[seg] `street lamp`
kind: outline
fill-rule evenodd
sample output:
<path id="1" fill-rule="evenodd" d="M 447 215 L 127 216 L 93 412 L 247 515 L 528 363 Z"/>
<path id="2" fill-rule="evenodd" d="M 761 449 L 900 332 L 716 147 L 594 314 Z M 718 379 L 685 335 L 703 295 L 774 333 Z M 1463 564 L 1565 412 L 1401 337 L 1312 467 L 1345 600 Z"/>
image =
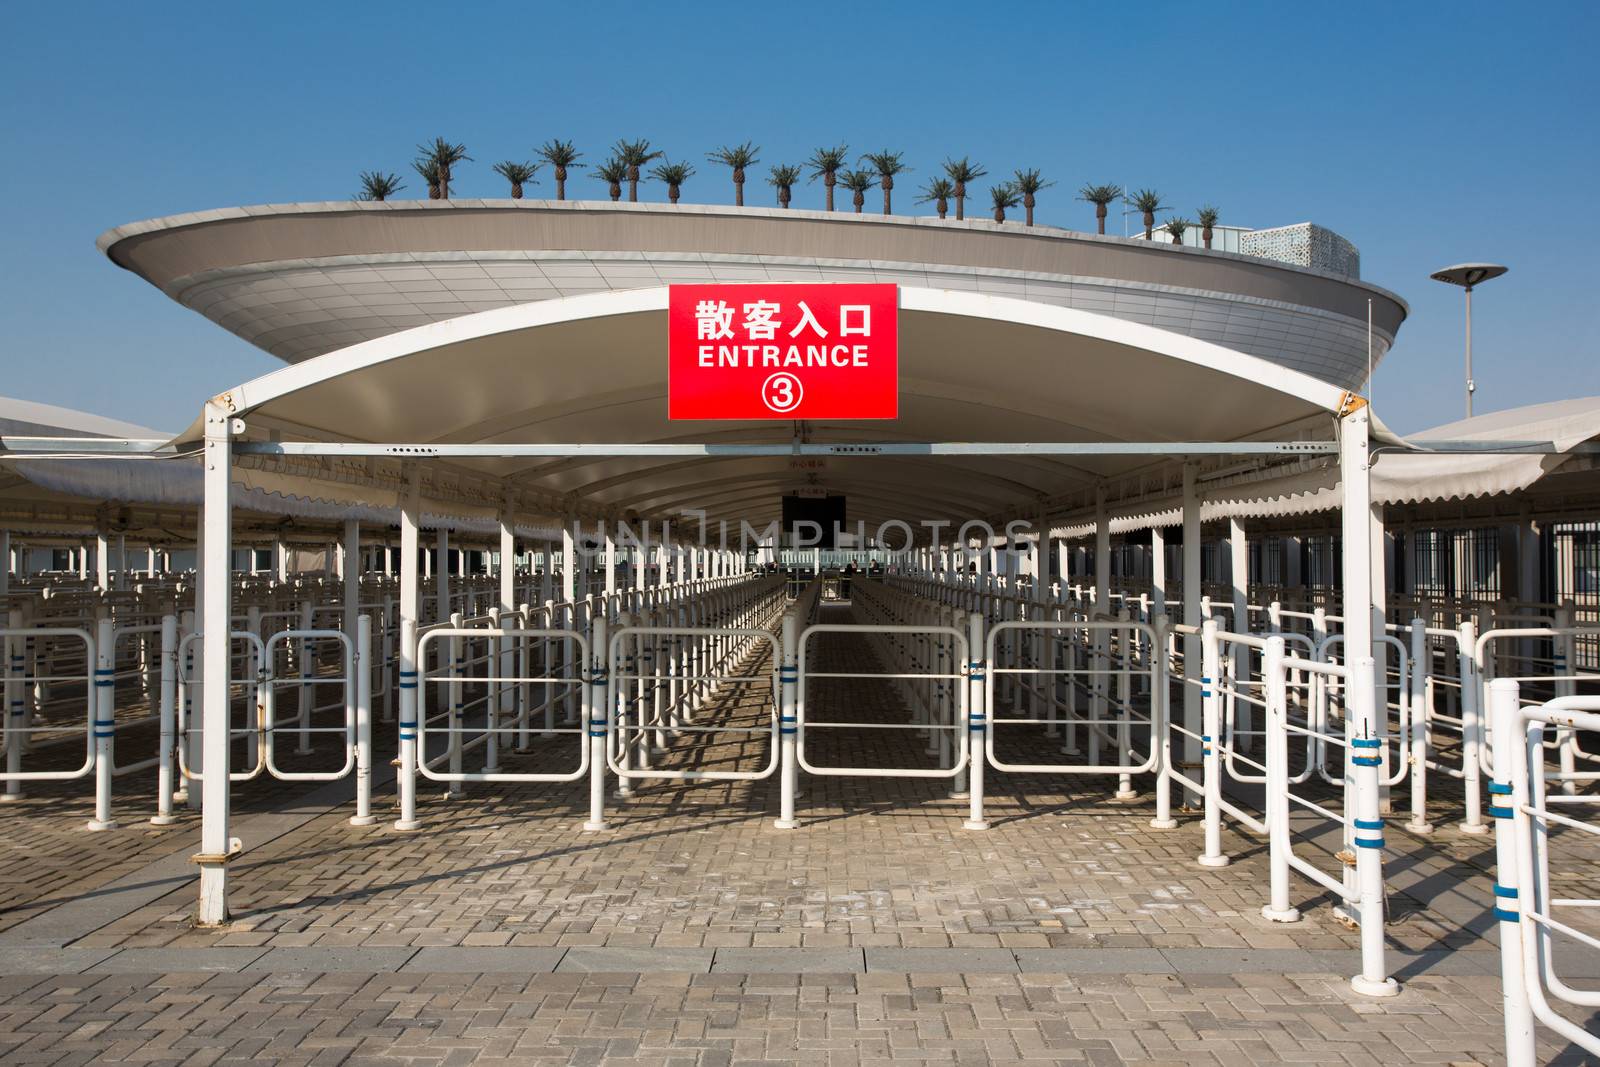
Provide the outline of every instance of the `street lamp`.
<path id="1" fill-rule="evenodd" d="M 1461 287 L 1465 290 L 1466 321 L 1465 350 L 1466 415 L 1469 419 L 1473 414 L 1473 395 L 1476 388 L 1472 370 L 1472 292 L 1474 287 L 1482 282 L 1496 278 L 1506 273 L 1508 268 L 1502 265 L 1483 263 L 1466 263 L 1443 268 L 1429 275 L 1432 279 Z"/>

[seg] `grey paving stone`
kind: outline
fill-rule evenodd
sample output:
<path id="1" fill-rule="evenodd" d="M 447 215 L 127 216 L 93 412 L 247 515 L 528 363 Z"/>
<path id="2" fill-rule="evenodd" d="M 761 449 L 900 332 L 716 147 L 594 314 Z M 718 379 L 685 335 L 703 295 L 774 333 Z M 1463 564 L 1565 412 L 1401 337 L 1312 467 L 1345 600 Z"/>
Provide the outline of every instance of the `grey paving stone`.
<path id="1" fill-rule="evenodd" d="M 151 973 L 238 972 L 265 953 L 266 949 L 257 947 L 245 948 L 216 947 L 203 949 L 165 948 L 128 948 L 119 951 L 105 960 L 88 968 L 88 973 Z"/>
<path id="2" fill-rule="evenodd" d="M 862 948 L 823 948 L 801 949 L 763 948 L 720 948 L 715 950 L 711 971 L 727 973 L 811 973 L 864 973 L 866 969 Z"/>
<path id="3" fill-rule="evenodd" d="M 554 971 L 568 950 L 562 948 L 516 947 L 430 947 L 420 949 L 398 969 L 403 972 L 420 972 L 466 974 L 523 974 L 546 973 Z"/>
<path id="4" fill-rule="evenodd" d="M 418 951 L 410 948 L 307 946 L 269 948 L 266 952 L 246 965 L 245 970 L 276 972 L 340 972 L 379 973 L 396 971 Z"/>
<path id="5" fill-rule="evenodd" d="M 80 973 L 114 955 L 115 949 L 33 948 L 0 947 L 0 975 L 63 975 Z"/>
<path id="6" fill-rule="evenodd" d="M 1005 949 L 878 948 L 870 946 L 866 951 L 866 967 L 869 972 L 902 973 L 1016 973 L 1019 969 L 1015 952 Z"/>
<path id="7" fill-rule="evenodd" d="M 575 947 L 569 949 L 556 968 L 558 972 L 641 973 L 672 972 L 709 973 L 715 950 L 702 948 Z"/>
<path id="8" fill-rule="evenodd" d="M 1143 948 L 1099 948 L 1095 949 L 1022 949 L 1015 952 L 1019 969 L 1027 973 L 1080 974 L 1152 974 L 1175 973 L 1175 969 L 1160 950 Z"/>

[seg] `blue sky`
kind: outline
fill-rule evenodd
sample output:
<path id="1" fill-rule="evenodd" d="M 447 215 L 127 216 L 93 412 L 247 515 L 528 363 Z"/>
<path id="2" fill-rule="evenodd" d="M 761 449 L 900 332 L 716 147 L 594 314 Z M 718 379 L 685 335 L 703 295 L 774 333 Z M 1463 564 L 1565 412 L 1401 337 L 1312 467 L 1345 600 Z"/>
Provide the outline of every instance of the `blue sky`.
<path id="1" fill-rule="evenodd" d="M 702 159 L 717 144 L 755 140 L 766 163 L 799 160 L 821 143 L 904 150 L 915 171 L 899 187 L 919 186 L 947 154 L 969 154 L 996 173 L 1035 166 L 1060 183 L 1040 195 L 1039 222 L 1091 229 L 1093 209 L 1070 196 L 1086 180 L 1153 187 L 1185 214 L 1213 202 L 1232 224 L 1268 226 L 1313 220 L 1346 235 L 1362 250 L 1364 278 L 1402 294 L 1413 310 L 1373 388 L 1378 412 L 1404 433 L 1461 415 L 1461 293 L 1427 279 L 1432 268 L 1465 260 L 1503 261 L 1512 271 L 1476 294 L 1475 343 L 1480 411 L 1600 392 L 1592 223 L 1600 162 L 1594 46 L 1600 14 L 1597 4 L 1142 4 L 1125 10 L 1102 4 L 632 4 L 115 4 L 92 2 L 9 7 L 0 54 L 4 284 L 0 289 L 1 392 L 174 429 L 189 423 L 204 397 L 274 368 L 277 362 L 105 261 L 92 244 L 102 229 L 137 219 L 219 206 L 350 197 L 361 169 L 406 171 L 416 143 L 441 133 L 466 143 L 477 162 L 458 170 L 457 196 L 503 195 L 490 165 L 554 136 L 573 140 L 594 159 L 617 137 L 642 137 L 699 167 L 684 199 L 731 202 L 725 170 Z M 568 195 L 603 197 L 603 186 L 580 176 Z M 820 206 L 820 187 L 797 189 L 796 207 Z M 897 210 L 920 209 L 899 192 Z"/>

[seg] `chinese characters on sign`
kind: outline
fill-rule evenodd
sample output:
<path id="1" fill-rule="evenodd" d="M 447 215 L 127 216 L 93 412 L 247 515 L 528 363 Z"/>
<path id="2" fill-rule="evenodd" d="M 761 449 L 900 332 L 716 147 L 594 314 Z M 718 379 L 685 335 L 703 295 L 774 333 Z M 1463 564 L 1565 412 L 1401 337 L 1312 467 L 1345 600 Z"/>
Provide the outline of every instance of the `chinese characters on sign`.
<path id="1" fill-rule="evenodd" d="M 898 415 L 898 288 L 890 284 L 768 284 L 672 285 L 669 298 L 669 419 L 892 419 Z"/>

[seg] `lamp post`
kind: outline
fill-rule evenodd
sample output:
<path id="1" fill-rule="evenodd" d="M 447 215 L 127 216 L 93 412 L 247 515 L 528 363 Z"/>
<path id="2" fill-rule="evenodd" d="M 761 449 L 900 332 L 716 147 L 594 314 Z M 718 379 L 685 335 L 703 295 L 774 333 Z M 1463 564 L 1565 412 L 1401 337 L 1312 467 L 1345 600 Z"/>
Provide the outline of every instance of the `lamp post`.
<path id="1" fill-rule="evenodd" d="M 1465 332 L 1465 365 L 1466 415 L 1469 419 L 1473 414 L 1473 395 L 1476 389 L 1472 368 L 1472 292 L 1474 287 L 1482 282 L 1496 278 L 1506 273 L 1508 268 L 1502 265 L 1483 263 L 1466 263 L 1443 268 L 1429 275 L 1432 279 L 1461 287 L 1465 290 L 1466 327 Z"/>

